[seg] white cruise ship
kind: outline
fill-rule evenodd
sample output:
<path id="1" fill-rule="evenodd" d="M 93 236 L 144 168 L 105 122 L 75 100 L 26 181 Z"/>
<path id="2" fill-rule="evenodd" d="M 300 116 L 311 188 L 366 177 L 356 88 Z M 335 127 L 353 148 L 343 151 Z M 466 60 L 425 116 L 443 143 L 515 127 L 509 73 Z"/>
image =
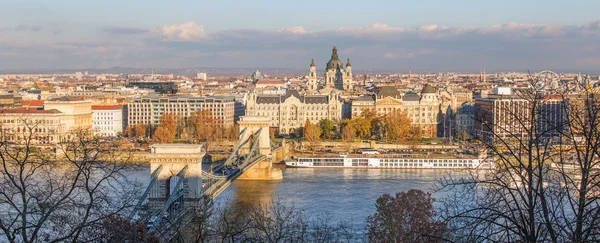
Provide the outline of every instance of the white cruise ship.
<path id="1" fill-rule="evenodd" d="M 361 157 L 357 158 L 353 157 L 337 157 L 305 158 L 299 158 L 294 161 L 286 161 L 286 166 L 300 168 L 316 168 L 320 167 L 329 168 L 379 168 L 383 169 L 388 168 L 409 168 L 432 169 L 488 169 L 493 168 L 493 160 L 474 158 L 419 158 L 410 156 L 412 157 L 380 157 Z"/>

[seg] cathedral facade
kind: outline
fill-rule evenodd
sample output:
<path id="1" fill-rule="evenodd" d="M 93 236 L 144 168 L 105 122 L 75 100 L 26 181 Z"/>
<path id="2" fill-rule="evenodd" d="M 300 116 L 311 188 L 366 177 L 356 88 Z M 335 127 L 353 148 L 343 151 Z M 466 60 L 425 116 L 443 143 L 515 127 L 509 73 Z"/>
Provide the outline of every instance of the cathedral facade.
<path id="1" fill-rule="evenodd" d="M 324 74 L 324 81 L 322 87 L 324 89 L 351 90 L 353 89 L 352 72 L 352 68 L 350 62 L 350 58 L 347 59 L 346 67 L 344 69 L 344 64 L 340 61 L 337 52 L 337 48 L 334 46 L 331 57 L 326 66 Z M 319 87 L 316 74 L 316 67 L 313 58 L 309 71 L 308 80 L 307 84 L 310 90 L 315 90 Z"/>

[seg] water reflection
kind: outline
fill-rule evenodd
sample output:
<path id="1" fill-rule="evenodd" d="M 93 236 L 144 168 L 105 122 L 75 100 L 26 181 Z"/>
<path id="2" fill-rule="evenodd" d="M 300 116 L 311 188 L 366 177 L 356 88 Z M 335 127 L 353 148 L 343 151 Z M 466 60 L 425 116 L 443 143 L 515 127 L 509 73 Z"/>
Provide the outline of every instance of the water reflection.
<path id="1" fill-rule="evenodd" d="M 233 201 L 234 205 L 241 208 L 255 206 L 268 206 L 272 201 L 274 195 L 275 195 L 279 181 L 236 181 L 233 186 L 234 188 L 233 195 Z"/>
<path id="2" fill-rule="evenodd" d="M 307 216 L 313 218 L 327 213 L 334 220 L 342 220 L 360 225 L 364 224 L 364 219 L 375 211 L 375 200 L 383 194 L 394 194 L 401 191 L 407 191 L 411 189 L 419 189 L 431 192 L 434 185 L 437 180 L 448 174 L 459 175 L 463 173 L 459 171 L 432 169 L 374 169 L 308 168 L 283 168 L 284 181 L 236 181 L 217 198 L 216 203 L 223 204 L 232 204 L 241 208 L 259 205 L 268 205 L 273 198 L 289 204 L 293 204 L 296 208 L 304 211 Z M 150 175 L 148 167 L 141 167 L 133 170 L 130 175 L 147 185 Z M 211 166 L 204 164 L 203 169 L 208 170 Z M 434 193 L 434 197 L 443 196 Z"/>
<path id="3" fill-rule="evenodd" d="M 220 195 L 221 200 L 233 200 L 235 204 L 242 206 L 247 205 L 268 205 L 272 198 L 278 199 L 285 203 L 293 204 L 297 209 L 304 210 L 307 216 L 313 218 L 326 213 L 335 220 L 343 220 L 350 223 L 363 224 L 365 218 L 375 211 L 375 200 L 383 194 L 390 194 L 411 189 L 419 189 L 430 192 L 436 181 L 445 175 L 462 173 L 457 171 L 416 169 L 356 169 L 312 168 L 286 168 L 284 172 L 284 180 L 280 182 L 248 181 L 237 181 Z"/>

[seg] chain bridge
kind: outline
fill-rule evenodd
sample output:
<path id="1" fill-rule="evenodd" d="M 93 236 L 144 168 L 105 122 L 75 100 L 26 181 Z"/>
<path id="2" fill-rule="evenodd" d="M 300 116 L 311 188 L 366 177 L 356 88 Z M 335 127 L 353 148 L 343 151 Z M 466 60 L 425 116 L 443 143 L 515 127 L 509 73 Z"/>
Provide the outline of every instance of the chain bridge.
<path id="1" fill-rule="evenodd" d="M 207 171 L 202 170 L 202 159 L 205 155 L 200 144 L 158 144 L 152 146 L 150 157 L 151 180 L 128 218 L 134 221 L 147 223 L 148 231 L 153 232 L 165 242 L 169 241 L 187 224 L 192 220 L 194 215 L 204 207 L 212 207 L 213 200 L 219 195 L 236 179 L 257 180 L 282 180 L 281 170 L 272 168 L 272 162 L 276 159 L 275 153 L 282 148 L 271 142 L 268 129 L 270 120 L 265 117 L 255 117 L 243 116 L 238 123 L 240 127 L 240 138 L 225 162 Z"/>

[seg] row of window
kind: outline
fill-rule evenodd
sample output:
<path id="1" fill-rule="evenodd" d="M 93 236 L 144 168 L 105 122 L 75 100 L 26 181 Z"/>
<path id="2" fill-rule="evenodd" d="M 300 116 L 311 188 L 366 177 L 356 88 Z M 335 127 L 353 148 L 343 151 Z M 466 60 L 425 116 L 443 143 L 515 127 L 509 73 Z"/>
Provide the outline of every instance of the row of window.
<path id="1" fill-rule="evenodd" d="M 303 110 L 328 110 L 328 106 L 324 105 L 320 106 L 299 106 L 301 107 L 291 106 L 287 107 L 288 110 L 298 110 L 296 109 Z M 256 107 L 256 110 L 280 110 L 280 107 L 278 106 L 260 106 L 260 105 Z M 335 107 L 329 107 L 330 110 L 335 110 Z M 286 111 L 285 107 L 281 109 Z"/>

